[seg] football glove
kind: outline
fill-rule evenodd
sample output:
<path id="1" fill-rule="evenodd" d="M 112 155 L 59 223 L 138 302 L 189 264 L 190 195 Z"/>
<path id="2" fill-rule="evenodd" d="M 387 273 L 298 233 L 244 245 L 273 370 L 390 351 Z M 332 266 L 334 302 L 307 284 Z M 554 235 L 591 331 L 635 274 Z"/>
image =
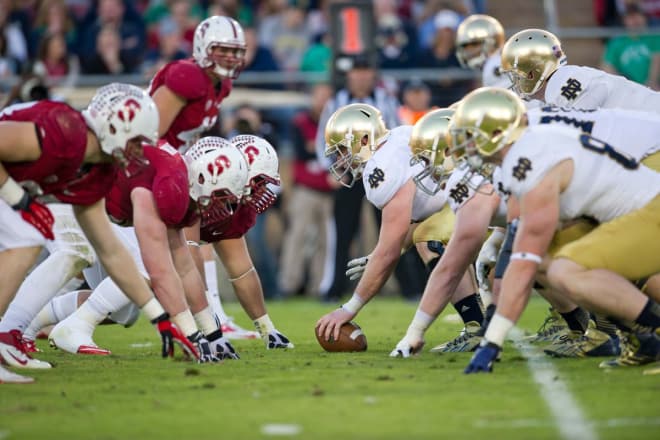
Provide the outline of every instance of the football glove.
<path id="1" fill-rule="evenodd" d="M 394 358 L 399 357 L 404 358 L 408 358 L 421 352 L 422 349 L 425 344 L 424 339 L 415 338 L 406 334 L 402 339 L 391 352 L 389 356 Z"/>
<path id="2" fill-rule="evenodd" d="M 491 342 L 486 342 L 484 339 L 473 356 L 469 364 L 464 371 L 465 374 L 479 373 L 481 372 L 488 373 L 492 372 L 492 367 L 493 363 L 497 358 L 502 348 Z"/>
<path id="3" fill-rule="evenodd" d="M 16 204 L 11 207 L 18 212 L 25 221 L 33 226 L 48 240 L 54 240 L 53 226 L 54 224 L 54 218 L 48 207 L 29 196 L 28 192 L 25 192 L 21 200 Z"/>
<path id="4" fill-rule="evenodd" d="M 266 347 L 268 349 L 275 349 L 294 348 L 294 344 L 283 334 L 276 330 L 271 330 L 267 335 L 265 339 Z"/>
<path id="5" fill-rule="evenodd" d="M 222 334 L 222 330 L 216 330 L 216 331 L 206 336 L 208 340 L 212 351 L 217 358 L 221 360 L 228 359 L 232 359 L 237 360 L 241 358 L 232 345 Z"/>
<path id="6" fill-rule="evenodd" d="M 362 275 L 365 269 L 369 259 L 370 255 L 354 259 L 348 262 L 347 266 L 347 270 L 345 274 L 350 280 L 354 280 L 359 279 Z"/>
<path id="7" fill-rule="evenodd" d="M 193 343 L 199 355 L 197 359 L 198 363 L 220 362 L 220 360 L 212 349 L 209 341 L 199 330 L 191 335 L 187 339 L 192 343 Z"/>
<path id="8" fill-rule="evenodd" d="M 161 354 L 163 358 L 174 356 L 174 348 L 175 344 L 179 345 L 186 357 L 189 358 L 199 359 L 199 355 L 196 348 L 180 331 L 169 319 L 169 314 L 165 313 L 152 321 L 156 326 L 161 336 Z"/>

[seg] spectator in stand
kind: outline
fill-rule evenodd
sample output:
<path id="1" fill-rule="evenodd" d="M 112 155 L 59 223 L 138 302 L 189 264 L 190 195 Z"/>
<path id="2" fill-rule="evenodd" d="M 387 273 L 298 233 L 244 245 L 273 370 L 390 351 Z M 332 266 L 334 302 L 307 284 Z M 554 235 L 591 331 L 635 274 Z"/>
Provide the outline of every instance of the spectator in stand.
<path id="1" fill-rule="evenodd" d="M 305 72 L 322 72 L 329 73 L 332 60 L 331 38 L 329 32 L 323 32 L 312 38 L 312 43 L 308 48 L 303 55 L 300 67 L 300 71 Z"/>
<path id="2" fill-rule="evenodd" d="M 420 12 L 416 16 L 418 41 L 421 51 L 432 48 L 437 29 L 435 19 L 438 13 L 442 11 L 452 11 L 456 13 L 460 16 L 465 16 L 469 14 L 469 11 L 461 0 L 432 0 L 424 2 Z"/>
<path id="3" fill-rule="evenodd" d="M 12 17 L 13 5 L 12 0 L 0 0 L 0 33 L 2 33 L 5 41 L 6 51 L 4 58 L 13 60 L 17 65 L 16 71 L 19 71 L 22 64 L 28 61 L 28 48 L 25 36 L 20 25 L 19 21 Z"/>
<path id="4" fill-rule="evenodd" d="M 310 296 L 320 297 L 320 287 L 326 263 L 326 251 L 328 228 L 333 220 L 333 191 L 339 187 L 339 183 L 329 174 L 327 170 L 317 159 L 315 142 L 319 124 L 319 118 L 325 104 L 332 94 L 332 89 L 328 84 L 320 83 L 312 88 L 310 108 L 299 113 L 294 117 L 292 130 L 295 155 L 293 166 L 293 187 L 286 197 L 287 226 L 283 238 L 279 277 L 280 289 L 284 297 L 291 297 L 305 288 Z M 308 256 L 310 248 L 313 255 Z"/>
<path id="5" fill-rule="evenodd" d="M 204 9 L 196 2 L 191 2 L 188 0 L 167 0 L 156 3 L 152 3 L 145 13 L 145 21 L 147 26 L 148 40 L 148 45 L 150 49 L 157 49 L 159 45 L 160 27 L 163 21 L 168 20 L 173 20 L 177 25 L 180 30 L 181 36 L 179 49 L 186 53 L 191 53 L 195 28 L 200 21 L 204 18 Z"/>
<path id="6" fill-rule="evenodd" d="M 434 22 L 436 30 L 432 47 L 421 54 L 420 61 L 420 66 L 430 68 L 461 68 L 460 64 L 455 54 L 456 30 L 461 20 L 460 15 L 452 10 L 441 10 L 435 17 Z M 469 80 L 452 80 L 444 78 L 439 73 L 439 79 L 430 83 L 433 104 L 441 107 L 445 107 L 459 100 L 474 87 L 473 81 Z"/>
<path id="7" fill-rule="evenodd" d="M 19 64 L 17 60 L 10 55 L 7 43 L 7 40 L 4 33 L 0 32 L 0 78 L 4 78 L 12 76 L 18 74 L 18 68 Z"/>
<path id="8" fill-rule="evenodd" d="M 158 34 L 157 36 L 159 44 L 158 48 L 149 50 L 145 58 L 144 73 L 147 78 L 153 77 L 157 71 L 166 64 L 172 61 L 188 58 L 188 52 L 182 51 L 182 34 L 178 24 L 173 20 L 168 18 L 161 21 L 158 27 Z"/>
<path id="9" fill-rule="evenodd" d="M 98 68 L 98 64 L 89 67 L 87 61 L 93 59 L 95 64 L 98 60 L 99 35 L 102 31 L 109 34 L 109 29 L 114 29 L 119 38 L 119 55 L 116 59 L 121 61 L 121 68 L 114 59 L 114 66 L 107 66 L 110 73 L 132 73 L 137 72 L 141 65 L 144 51 L 146 46 L 146 33 L 144 24 L 141 18 L 133 8 L 131 3 L 120 0 L 98 0 L 96 7 L 90 10 L 86 24 L 80 34 L 80 54 L 85 73 L 107 73 Z"/>
<path id="10" fill-rule="evenodd" d="M 76 31 L 73 20 L 69 14 L 65 0 L 48 0 L 40 3 L 36 13 L 36 16 L 31 34 L 30 41 L 33 53 L 38 54 L 45 35 L 54 35 L 58 34 L 63 36 L 66 44 L 71 51 L 75 52 L 76 35 Z"/>
<path id="11" fill-rule="evenodd" d="M 79 65 L 77 57 L 69 54 L 64 34 L 60 33 L 51 34 L 47 33 L 43 37 L 38 49 L 37 58 L 33 66 L 33 72 L 38 75 L 53 80 L 60 81 L 70 75 L 77 75 L 79 72 Z"/>
<path id="12" fill-rule="evenodd" d="M 432 109 L 431 104 L 431 92 L 428 86 L 420 79 L 414 78 L 404 86 L 402 94 L 402 100 L 403 104 L 399 107 L 399 118 L 404 125 L 413 125 L 423 116 Z"/>
<path id="13" fill-rule="evenodd" d="M 89 56 L 83 59 L 84 72 L 88 74 L 122 74 L 128 72 L 127 65 L 129 62 L 122 53 L 121 48 L 121 37 L 119 33 L 113 25 L 105 25 L 96 36 L 96 51 Z"/>
<path id="14" fill-rule="evenodd" d="M 628 31 L 627 35 L 618 36 L 611 39 L 606 46 L 602 62 L 602 67 L 606 72 L 622 75 L 631 80 L 658 90 L 660 78 L 660 35 L 645 35 L 647 28 L 647 18 L 638 5 L 629 4 L 622 18 L 624 25 Z"/>
<path id="15" fill-rule="evenodd" d="M 285 8 L 274 16 L 263 22 L 259 30 L 259 37 L 260 43 L 271 50 L 281 70 L 290 72 L 299 70 L 302 58 L 311 40 L 311 35 L 307 27 L 306 16 L 306 0 L 288 0 Z"/>
<path id="16" fill-rule="evenodd" d="M 379 64 L 380 68 L 391 69 L 397 69 L 413 67 L 416 62 L 416 55 L 418 51 L 417 39 L 414 28 L 410 22 L 406 19 L 397 15 L 397 2 L 394 0 L 376 0 L 374 3 L 374 12 L 377 28 L 377 32 L 375 40 L 378 48 L 379 60 Z"/>
<path id="17" fill-rule="evenodd" d="M 276 71 L 280 70 L 278 65 L 271 51 L 266 47 L 259 43 L 256 29 L 252 27 L 243 28 L 246 42 L 245 64 L 244 71 L 260 72 L 271 71 Z"/>

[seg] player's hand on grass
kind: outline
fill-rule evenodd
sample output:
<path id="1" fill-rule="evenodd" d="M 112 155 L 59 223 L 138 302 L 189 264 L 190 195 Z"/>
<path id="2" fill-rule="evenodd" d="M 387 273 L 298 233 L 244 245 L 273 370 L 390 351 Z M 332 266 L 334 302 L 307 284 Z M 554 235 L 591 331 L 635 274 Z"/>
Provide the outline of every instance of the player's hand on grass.
<path id="1" fill-rule="evenodd" d="M 198 330 L 187 338 L 194 346 L 199 355 L 197 359 L 198 363 L 220 362 L 220 359 L 216 355 L 212 349 L 208 339 Z"/>
<path id="2" fill-rule="evenodd" d="M 347 266 L 347 270 L 345 274 L 350 280 L 354 280 L 359 279 L 362 275 L 365 269 L 369 259 L 371 255 L 369 255 L 354 259 L 348 262 Z"/>
<path id="3" fill-rule="evenodd" d="M 405 335 L 402 339 L 391 352 L 389 356 L 394 357 L 408 358 L 412 356 L 420 353 L 425 343 L 424 339 L 411 336 L 412 335 Z"/>
<path id="4" fill-rule="evenodd" d="M 484 339 L 474 354 L 469 364 L 464 371 L 465 374 L 480 373 L 488 373 L 492 372 L 492 367 L 502 348 L 492 342 L 488 342 Z"/>
<path id="5" fill-rule="evenodd" d="M 273 330 L 267 334 L 265 340 L 267 350 L 273 349 L 294 348 L 294 344 L 283 334 L 277 330 Z"/>
<path id="6" fill-rule="evenodd" d="M 222 334 L 221 329 L 207 335 L 211 350 L 219 360 L 229 359 L 237 360 L 241 358 L 232 345 Z"/>
<path id="7" fill-rule="evenodd" d="M 319 336 L 324 338 L 328 342 L 331 336 L 335 340 L 339 340 L 339 334 L 341 325 L 353 319 L 356 315 L 356 313 L 351 313 L 343 308 L 339 308 L 325 315 L 319 319 L 316 325 L 316 331 Z"/>
<path id="8" fill-rule="evenodd" d="M 161 335 L 161 354 L 163 358 L 170 357 L 174 357 L 174 349 L 175 345 L 179 345 L 187 358 L 199 359 L 199 356 L 195 347 L 180 331 L 169 319 L 169 314 L 165 313 L 152 321 Z"/>

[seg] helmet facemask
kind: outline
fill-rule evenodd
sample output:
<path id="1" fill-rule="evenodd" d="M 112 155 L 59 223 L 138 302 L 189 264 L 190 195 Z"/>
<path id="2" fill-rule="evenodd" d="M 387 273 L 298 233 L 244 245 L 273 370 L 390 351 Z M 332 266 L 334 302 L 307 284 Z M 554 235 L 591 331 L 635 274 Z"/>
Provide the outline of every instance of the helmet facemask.
<path id="1" fill-rule="evenodd" d="M 437 156 L 442 153 L 436 151 L 439 137 L 434 138 L 434 144 L 430 151 L 422 151 L 412 157 L 409 164 L 413 166 L 420 164 L 425 168 L 413 177 L 413 181 L 419 189 L 428 195 L 433 196 L 443 189 L 454 167 L 453 159 L 446 157 L 441 165 L 434 165 L 437 160 Z"/>
<path id="2" fill-rule="evenodd" d="M 261 174 L 252 178 L 242 199 L 244 203 L 254 209 L 258 214 L 262 213 L 275 203 L 277 199 L 277 195 L 270 189 L 269 184 L 280 186 L 280 181 L 264 174 Z"/>
<path id="3" fill-rule="evenodd" d="M 234 212 L 234 207 L 239 203 L 239 198 L 226 189 L 220 189 L 215 191 L 209 196 L 201 196 L 197 199 L 197 203 L 201 219 L 201 223 L 205 226 L 221 224 L 226 222 L 230 219 Z"/>
<path id="4" fill-rule="evenodd" d="M 363 170 L 366 164 L 366 159 L 362 157 L 366 148 L 369 152 L 368 157 L 370 157 L 374 150 L 368 145 L 369 141 L 367 134 L 359 141 L 362 145 L 357 155 L 352 155 L 353 148 L 345 146 L 355 144 L 354 135 L 350 129 L 343 141 L 332 145 L 327 145 L 325 151 L 326 157 L 332 158 L 333 162 L 329 169 L 334 178 L 347 188 L 351 188 L 357 180 L 361 178 Z M 349 176 L 347 180 L 344 176 Z"/>

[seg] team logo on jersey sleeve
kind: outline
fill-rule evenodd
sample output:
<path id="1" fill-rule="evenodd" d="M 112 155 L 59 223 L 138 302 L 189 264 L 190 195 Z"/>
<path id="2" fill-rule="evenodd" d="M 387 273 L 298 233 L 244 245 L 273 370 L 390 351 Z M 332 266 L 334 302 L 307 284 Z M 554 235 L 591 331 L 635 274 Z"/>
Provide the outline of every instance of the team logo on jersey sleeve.
<path id="1" fill-rule="evenodd" d="M 457 205 L 461 205 L 469 196 L 469 191 L 467 185 L 463 183 L 459 183 L 459 184 L 450 190 L 449 195 L 455 202 Z"/>
<path id="2" fill-rule="evenodd" d="M 573 78 L 569 78 L 564 86 L 561 87 L 561 96 L 565 97 L 568 100 L 573 100 L 583 91 L 581 83 L 577 80 Z"/>
<path id="3" fill-rule="evenodd" d="M 374 189 L 378 187 L 384 180 L 385 175 L 383 170 L 377 167 L 376 167 L 368 177 L 368 181 L 371 189 Z"/>
<path id="4" fill-rule="evenodd" d="M 512 172 L 513 177 L 520 181 L 524 180 L 527 176 L 527 173 L 532 170 L 532 163 L 528 158 L 520 157 L 517 165 L 513 167 L 513 174 Z"/>

